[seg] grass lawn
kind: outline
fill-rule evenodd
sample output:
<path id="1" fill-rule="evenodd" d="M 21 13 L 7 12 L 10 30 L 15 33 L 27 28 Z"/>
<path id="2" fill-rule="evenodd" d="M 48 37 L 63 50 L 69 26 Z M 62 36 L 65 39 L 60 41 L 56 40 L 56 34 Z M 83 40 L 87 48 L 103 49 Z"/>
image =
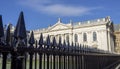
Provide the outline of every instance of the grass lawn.
<path id="1" fill-rule="evenodd" d="M 10 69 L 11 63 L 8 59 L 7 61 L 7 68 L 5 69 Z M 2 59 L 0 57 L 0 69 L 2 69 Z"/>
<path id="2" fill-rule="evenodd" d="M 48 69 L 47 68 L 47 63 L 46 61 L 44 66 L 44 62 L 42 60 L 42 69 Z M 7 68 L 5 69 L 10 69 L 11 65 L 11 61 L 9 60 L 7 60 Z M 0 57 L 0 69 L 2 69 L 2 59 Z M 27 60 L 27 64 L 26 69 L 29 69 L 29 60 Z M 35 61 L 33 59 L 33 69 L 35 69 Z M 39 69 L 39 60 L 37 60 L 37 69 Z M 53 63 L 54 62 L 49 62 L 49 68 L 51 68 L 51 66 Z M 58 66 L 58 64 L 57 66 L 58 62 L 55 62 L 55 67 L 59 67 Z M 61 64 L 63 67 L 63 62 Z M 45 66 L 45 68 L 43 67 Z M 57 69 L 59 68 L 55 68 Z"/>
<path id="3" fill-rule="evenodd" d="M 11 66 L 11 62 L 10 61 L 7 61 L 7 68 L 6 69 L 10 69 Z M 2 59 L 0 58 L 0 69 L 2 69 Z M 27 68 L 26 69 L 29 69 L 29 61 L 27 61 L 27 66 L 26 66 Z M 35 61 L 33 60 L 33 69 L 35 69 Z M 39 69 L 39 61 L 37 61 L 37 69 Z M 44 62 L 42 62 L 42 69 L 44 69 Z M 45 69 L 47 69 L 47 62 L 45 62 Z M 51 66 L 51 64 L 52 62 L 49 62 L 49 66 Z M 57 62 L 55 64 L 57 64 Z M 50 68 L 51 68 L 51 67 Z"/>

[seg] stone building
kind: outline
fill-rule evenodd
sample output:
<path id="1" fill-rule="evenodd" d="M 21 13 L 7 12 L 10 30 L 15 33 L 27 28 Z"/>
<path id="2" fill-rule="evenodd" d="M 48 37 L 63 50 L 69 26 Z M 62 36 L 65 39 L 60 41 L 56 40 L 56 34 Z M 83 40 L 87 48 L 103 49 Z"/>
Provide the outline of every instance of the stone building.
<path id="1" fill-rule="evenodd" d="M 58 42 L 59 38 L 63 39 L 62 40 L 62 43 L 65 39 L 67 43 L 68 39 L 71 44 L 72 42 L 86 45 L 96 48 L 104 50 L 113 52 L 114 50 L 114 37 L 113 33 L 114 35 L 113 31 L 114 32 L 112 20 L 111 22 L 110 17 L 105 17 L 107 18 L 103 18 L 92 20 L 90 20 L 82 22 L 78 22 L 74 23 L 71 21 L 69 23 L 65 24 L 62 22 L 60 18 L 58 19 L 57 23 L 52 26 L 49 26 L 51 27 L 41 29 L 33 30 L 35 37 L 35 39 L 39 40 L 41 32 L 42 34 L 43 32 L 44 40 L 46 40 L 46 37 L 49 35 L 51 39 L 51 43 L 52 42 L 52 38 L 55 37 Z"/>
<path id="2" fill-rule="evenodd" d="M 120 53 L 120 24 L 116 24 L 114 25 L 114 29 L 115 41 L 115 52 Z"/>

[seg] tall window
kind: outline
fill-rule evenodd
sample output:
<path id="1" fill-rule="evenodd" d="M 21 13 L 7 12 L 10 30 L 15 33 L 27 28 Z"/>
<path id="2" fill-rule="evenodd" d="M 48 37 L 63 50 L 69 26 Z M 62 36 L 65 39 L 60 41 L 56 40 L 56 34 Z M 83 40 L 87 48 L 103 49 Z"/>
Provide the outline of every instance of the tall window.
<path id="1" fill-rule="evenodd" d="M 93 32 L 93 41 L 97 41 L 97 36 L 96 32 Z"/>
<path id="2" fill-rule="evenodd" d="M 78 42 L 78 35 L 76 34 L 75 33 L 74 38 L 75 42 Z"/>
<path id="3" fill-rule="evenodd" d="M 83 41 L 87 41 L 87 34 L 85 33 L 83 33 Z"/>
<path id="4" fill-rule="evenodd" d="M 67 34 L 66 36 L 66 40 L 68 43 L 69 39 L 69 34 Z"/>

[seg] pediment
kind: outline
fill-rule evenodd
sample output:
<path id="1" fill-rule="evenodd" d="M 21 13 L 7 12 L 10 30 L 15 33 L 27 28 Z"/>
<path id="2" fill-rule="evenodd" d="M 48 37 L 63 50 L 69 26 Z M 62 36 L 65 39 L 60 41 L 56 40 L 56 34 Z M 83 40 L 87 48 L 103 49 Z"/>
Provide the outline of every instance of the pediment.
<path id="1" fill-rule="evenodd" d="M 50 31 L 54 31 L 67 29 L 71 28 L 71 27 L 65 24 L 61 23 L 57 24 L 56 24 L 52 26 L 47 30 Z"/>

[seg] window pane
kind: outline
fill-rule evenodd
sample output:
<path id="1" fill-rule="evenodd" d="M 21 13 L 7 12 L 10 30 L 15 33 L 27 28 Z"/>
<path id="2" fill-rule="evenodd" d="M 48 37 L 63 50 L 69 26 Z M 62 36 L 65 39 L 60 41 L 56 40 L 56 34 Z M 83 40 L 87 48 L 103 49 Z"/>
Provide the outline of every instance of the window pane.
<path id="1" fill-rule="evenodd" d="M 93 32 L 93 41 L 97 41 L 97 36 L 96 32 Z"/>
<path id="2" fill-rule="evenodd" d="M 87 34 L 85 32 L 83 35 L 83 41 L 87 41 Z"/>
<path id="3" fill-rule="evenodd" d="M 74 37 L 75 39 L 74 38 L 75 42 L 78 42 L 78 35 L 76 33 Z"/>

